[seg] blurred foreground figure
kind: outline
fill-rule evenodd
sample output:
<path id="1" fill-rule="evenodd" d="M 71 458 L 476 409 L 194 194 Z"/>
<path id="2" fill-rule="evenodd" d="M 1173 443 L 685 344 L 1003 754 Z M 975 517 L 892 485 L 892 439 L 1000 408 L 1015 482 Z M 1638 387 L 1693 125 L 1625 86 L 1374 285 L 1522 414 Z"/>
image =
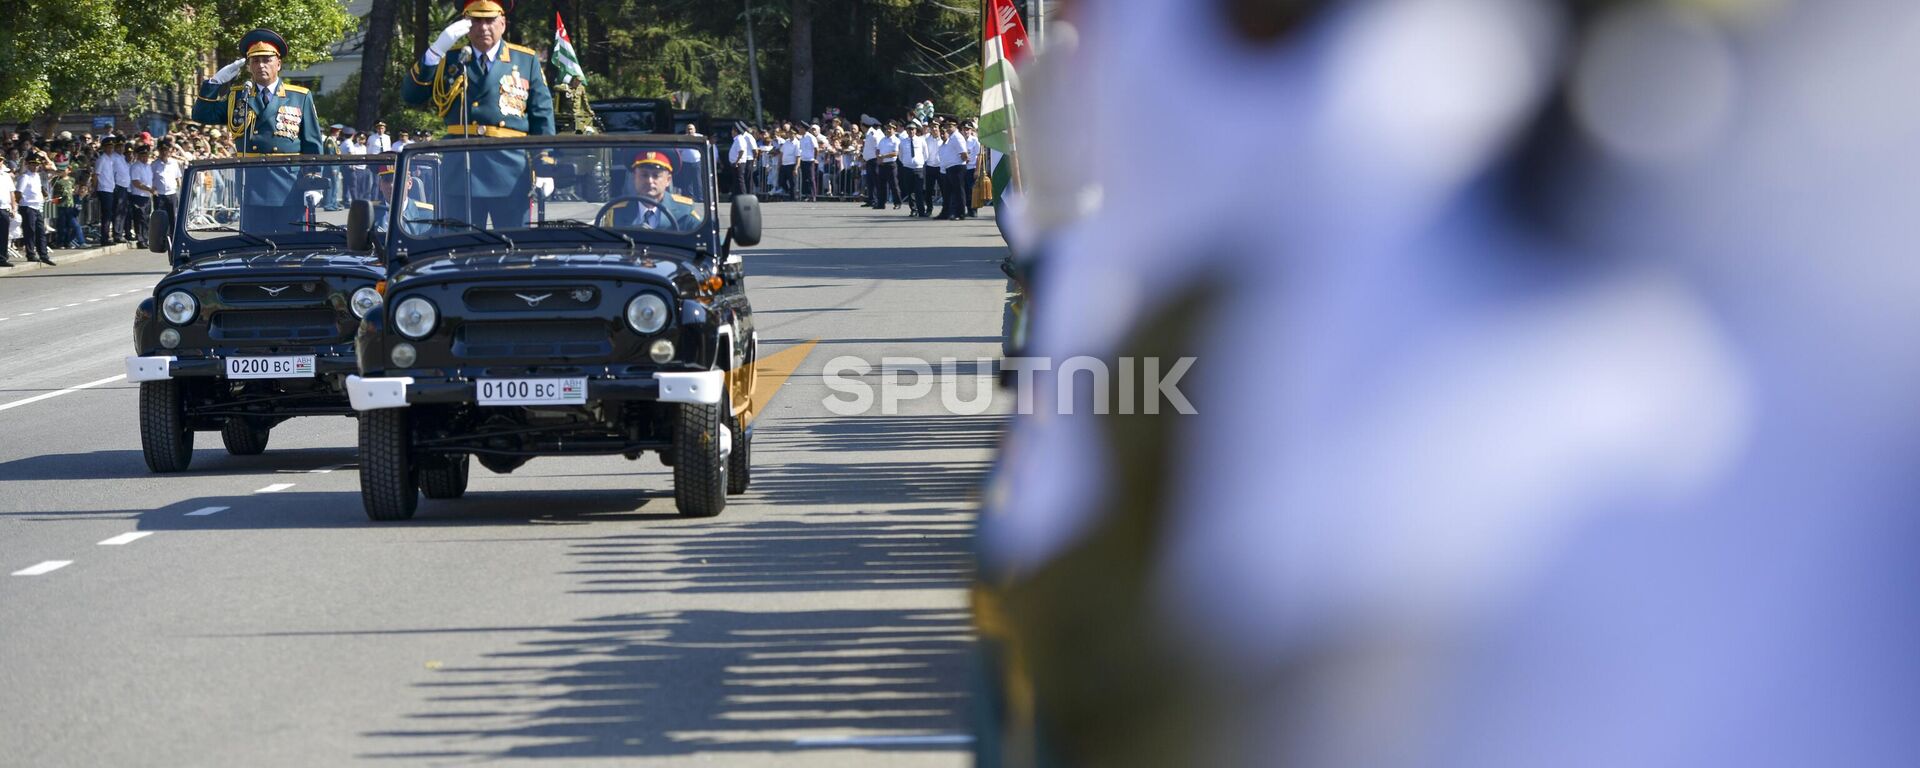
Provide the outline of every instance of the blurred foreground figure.
<path id="1" fill-rule="evenodd" d="M 1068 416 L 1043 378 L 1034 415 L 1017 418 L 982 519 L 978 614 L 992 675 L 979 746 L 981 765 L 1460 767 L 1913 765 L 1920 762 L 1920 637 L 1911 542 L 1920 541 L 1920 408 L 1920 260 L 1914 257 L 1920 177 L 1920 5 L 1899 0 L 1647 1 L 1428 0 L 1078 0 L 1064 11 L 1075 32 L 1023 73 L 1028 197 L 1021 237 L 1038 256 L 1032 341 L 1040 356 L 1199 358 L 1181 385 L 1199 415 L 1091 415 L 1086 385 Z M 1220 141 L 1155 168 L 1077 159 L 1125 156 L 1140 145 L 1139 116 L 1195 114 Z"/>

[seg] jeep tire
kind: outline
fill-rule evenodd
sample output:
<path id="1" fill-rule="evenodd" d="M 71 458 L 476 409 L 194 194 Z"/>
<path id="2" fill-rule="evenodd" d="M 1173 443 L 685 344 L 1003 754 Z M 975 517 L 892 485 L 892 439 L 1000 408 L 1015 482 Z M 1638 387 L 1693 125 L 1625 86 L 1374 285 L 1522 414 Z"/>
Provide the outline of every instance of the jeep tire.
<path id="1" fill-rule="evenodd" d="M 271 426 L 247 417 L 228 417 L 223 425 L 221 434 L 224 445 L 228 453 L 235 456 L 252 456 L 262 454 L 267 447 L 271 432 Z"/>
<path id="2" fill-rule="evenodd" d="M 672 451 L 674 455 L 673 469 L 675 501 L 679 513 L 685 517 L 713 517 L 719 515 L 725 506 L 727 460 L 721 454 L 721 406 L 685 403 L 677 406 L 678 413 L 675 419 Z"/>
<path id="3" fill-rule="evenodd" d="M 732 435 L 731 453 L 727 456 L 727 494 L 732 495 L 742 494 L 749 488 L 751 477 L 751 440 L 743 420 L 736 416 L 728 416 L 727 423 Z"/>
<path id="4" fill-rule="evenodd" d="M 430 465 L 425 461 L 419 472 L 419 480 L 422 493 L 429 499 L 457 499 L 462 497 L 468 486 L 471 463 L 470 456 L 466 454 L 438 457 L 436 465 Z"/>
<path id="5" fill-rule="evenodd" d="M 418 506 L 420 478 L 412 462 L 410 412 L 405 407 L 362 412 L 358 419 L 359 431 L 360 479 L 364 506 L 368 517 L 375 521 L 397 521 L 411 519 Z"/>
<path id="6" fill-rule="evenodd" d="M 144 458 L 151 471 L 159 474 L 185 471 L 191 463 L 194 436 L 185 413 L 183 387 L 177 380 L 146 381 L 140 384 L 140 413 L 141 439 Z"/>

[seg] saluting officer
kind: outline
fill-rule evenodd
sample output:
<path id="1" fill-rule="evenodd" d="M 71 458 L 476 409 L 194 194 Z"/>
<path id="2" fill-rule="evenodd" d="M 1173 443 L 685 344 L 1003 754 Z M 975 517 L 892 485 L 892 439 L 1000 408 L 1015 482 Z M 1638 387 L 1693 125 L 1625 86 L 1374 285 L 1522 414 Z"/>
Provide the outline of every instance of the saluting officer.
<path id="1" fill-rule="evenodd" d="M 196 122 L 226 126 L 235 138 L 235 151 L 240 157 L 297 154 L 319 154 L 322 150 L 321 122 L 308 89 L 283 82 L 279 76 L 288 45 L 280 35 L 268 29 L 254 29 L 241 38 L 242 59 L 231 62 L 202 84 L 191 115 Z M 240 180 L 242 228 L 250 233 L 298 230 L 303 206 L 296 189 L 297 172 L 290 167 L 243 169 Z M 230 85 L 244 68 L 249 77 L 241 84 Z"/>
<path id="2" fill-rule="evenodd" d="M 555 134 L 552 98 L 537 54 L 530 48 L 505 42 L 507 0 L 464 0 L 462 17 L 447 27 L 416 63 L 402 84 L 402 98 L 411 105 L 431 105 L 444 121 L 448 137 L 513 137 Z M 466 215 L 465 221 L 483 227 L 490 218 L 496 227 L 524 227 L 528 211 L 533 178 L 525 151 L 450 153 L 451 160 L 441 170 L 443 200 L 451 210 L 448 215 Z M 453 47 L 464 40 L 465 46 L 456 52 Z"/>

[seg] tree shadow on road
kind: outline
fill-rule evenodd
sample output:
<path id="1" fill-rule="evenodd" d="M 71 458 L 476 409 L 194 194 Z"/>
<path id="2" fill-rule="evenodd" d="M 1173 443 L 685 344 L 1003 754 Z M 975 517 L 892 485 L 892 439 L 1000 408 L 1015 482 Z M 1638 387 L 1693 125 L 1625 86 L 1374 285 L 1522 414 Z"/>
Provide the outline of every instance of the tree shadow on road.
<path id="1" fill-rule="evenodd" d="M 362 754 L 362 758 L 466 757 L 567 759 L 656 756 L 739 751 L 793 751 L 809 739 L 827 740 L 852 734 L 948 734 L 966 729 L 966 695 L 956 682 L 965 679 L 972 632 L 965 612 L 917 610 L 837 610 L 765 613 L 695 609 L 610 615 L 543 630 L 516 648 L 488 656 L 483 664 L 444 667 L 419 686 L 426 691 L 426 710 L 411 716 L 409 726 L 370 732 L 371 737 L 411 742 L 395 750 Z M 887 750 L 952 749 L 953 745 L 892 743 L 874 747 Z"/>

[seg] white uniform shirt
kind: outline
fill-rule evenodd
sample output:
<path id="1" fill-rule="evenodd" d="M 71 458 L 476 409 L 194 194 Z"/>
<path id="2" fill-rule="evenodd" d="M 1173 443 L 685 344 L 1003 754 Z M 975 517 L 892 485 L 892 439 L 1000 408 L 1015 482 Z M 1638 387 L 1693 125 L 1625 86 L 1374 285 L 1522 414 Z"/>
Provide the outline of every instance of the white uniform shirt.
<path id="1" fill-rule="evenodd" d="M 876 143 L 876 157 L 880 162 L 889 164 L 897 162 L 900 149 L 901 141 L 897 136 L 887 135 L 878 139 Z"/>
<path id="2" fill-rule="evenodd" d="M 369 135 L 367 143 L 369 153 L 381 153 L 389 151 L 392 145 L 391 137 L 387 134 L 383 133 L 375 133 Z"/>
<path id="3" fill-rule="evenodd" d="M 112 183 L 116 189 L 128 189 L 130 184 L 130 161 L 124 153 L 118 153 L 111 156 L 109 167 L 112 175 Z"/>
<path id="4" fill-rule="evenodd" d="M 154 180 L 152 171 L 151 160 L 147 163 L 134 162 L 130 164 L 129 175 L 131 192 L 136 197 L 150 197 L 151 193 L 136 186 L 132 186 L 131 182 L 139 182 L 151 188 Z"/>
<path id="5" fill-rule="evenodd" d="M 875 160 L 878 154 L 878 144 L 882 137 L 879 131 L 870 127 L 864 135 L 861 152 L 862 159 L 868 161 Z"/>
<path id="6" fill-rule="evenodd" d="M 390 147 L 385 151 L 396 153 L 402 151 L 410 142 L 404 140 L 400 140 L 392 143 Z"/>
<path id="7" fill-rule="evenodd" d="M 943 171 L 958 166 L 964 165 L 966 146 L 964 139 L 958 130 L 954 130 L 940 146 L 937 153 L 938 165 Z"/>
<path id="8" fill-rule="evenodd" d="M 915 135 L 908 135 L 900 141 L 900 161 L 903 167 L 917 169 L 925 167 L 928 159 L 928 151 L 926 137 Z"/>
<path id="9" fill-rule="evenodd" d="M 153 181 L 152 186 L 163 196 L 170 196 L 177 195 L 179 191 L 183 168 L 181 163 L 178 159 L 154 160 L 151 165 Z"/>
<path id="10" fill-rule="evenodd" d="M 977 136 L 966 136 L 966 143 L 970 164 L 976 164 L 980 156 L 981 146 Z"/>
<path id="11" fill-rule="evenodd" d="M 735 137 L 732 143 L 730 151 L 730 159 L 734 164 L 752 162 L 758 149 L 757 141 L 751 134 L 743 132 Z"/>
<path id="12" fill-rule="evenodd" d="M 97 192 L 112 192 L 115 188 L 112 169 L 113 159 L 117 156 L 112 154 L 102 154 L 97 159 L 94 168 L 94 178 Z"/>
<path id="13" fill-rule="evenodd" d="M 15 210 L 14 197 L 13 192 L 17 186 L 13 175 L 4 165 L 0 163 L 0 189 L 5 191 L 0 193 L 0 210 L 11 212 Z"/>
<path id="14" fill-rule="evenodd" d="M 819 140 L 812 133 L 803 133 L 798 141 L 798 160 L 810 162 L 817 160 Z"/>
<path id="15" fill-rule="evenodd" d="M 21 208 L 43 209 L 45 201 L 40 173 L 31 171 L 27 171 L 20 174 L 15 188 L 19 194 Z"/>
<path id="16" fill-rule="evenodd" d="M 780 152 L 780 161 L 783 166 L 790 166 L 798 162 L 800 154 L 800 145 L 797 137 L 792 136 L 783 140 L 777 140 Z"/>

